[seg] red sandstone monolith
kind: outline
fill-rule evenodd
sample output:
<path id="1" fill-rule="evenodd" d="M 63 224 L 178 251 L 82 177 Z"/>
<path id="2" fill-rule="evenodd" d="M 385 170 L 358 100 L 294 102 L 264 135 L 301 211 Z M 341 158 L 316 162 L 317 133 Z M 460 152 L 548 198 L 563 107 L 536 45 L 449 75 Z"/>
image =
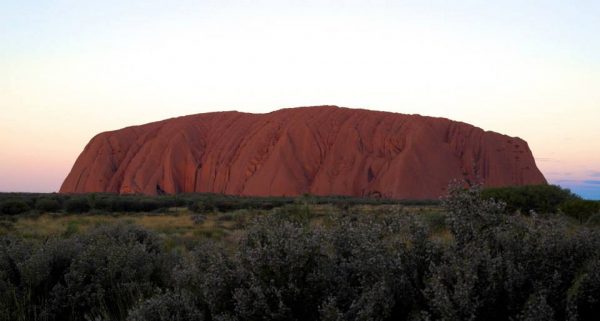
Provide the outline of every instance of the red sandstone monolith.
<path id="1" fill-rule="evenodd" d="M 306 193 L 321 195 L 375 196 L 408 199 L 431 199 L 443 194 L 452 179 L 482 180 L 485 186 L 506 186 L 536 184 L 546 184 L 546 180 L 537 167 L 527 143 L 521 139 L 483 130 L 467 124 L 446 119 L 330 106 L 285 109 L 265 114 L 222 112 L 191 115 L 98 134 L 90 141 L 76 161 L 60 189 L 62 193 L 110 192 L 146 194 L 204 192 L 244 195 L 298 195 Z"/>

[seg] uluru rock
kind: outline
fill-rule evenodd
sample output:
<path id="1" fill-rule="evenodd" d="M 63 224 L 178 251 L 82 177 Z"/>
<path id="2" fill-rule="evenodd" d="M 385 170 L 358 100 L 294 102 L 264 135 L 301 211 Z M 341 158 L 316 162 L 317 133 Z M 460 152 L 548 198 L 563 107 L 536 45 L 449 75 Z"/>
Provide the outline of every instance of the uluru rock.
<path id="1" fill-rule="evenodd" d="M 301 194 L 371 196 L 411 199 L 437 198 L 444 193 L 450 181 L 454 179 L 482 180 L 486 186 L 506 186 L 536 184 L 546 184 L 546 180 L 537 167 L 527 143 L 521 139 L 483 130 L 471 125 L 446 119 L 330 106 L 283 109 L 265 114 L 255 114 L 236 112 L 221 112 L 192 115 L 101 133 L 92 139 L 78 158 L 60 189 L 62 193 L 106 192 L 143 194 L 205 192 L 241 195 L 297 195 Z"/>

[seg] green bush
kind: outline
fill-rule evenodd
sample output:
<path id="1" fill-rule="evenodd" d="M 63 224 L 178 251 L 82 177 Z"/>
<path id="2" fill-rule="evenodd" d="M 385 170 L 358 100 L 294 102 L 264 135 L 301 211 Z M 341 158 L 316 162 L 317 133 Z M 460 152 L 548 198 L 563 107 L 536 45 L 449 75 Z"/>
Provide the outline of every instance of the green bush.
<path id="1" fill-rule="evenodd" d="M 131 308 L 138 302 L 154 295 L 156 289 L 168 287 L 169 272 L 176 261 L 163 254 L 162 245 L 155 235 L 145 230 L 132 226 L 101 226 L 82 235 L 36 243 L 0 237 L 0 320 L 124 320 Z"/>
<path id="2" fill-rule="evenodd" d="M 593 215 L 587 220 L 586 224 L 590 226 L 597 227 L 599 227 L 600 225 L 600 213 L 598 213 Z"/>
<path id="3" fill-rule="evenodd" d="M 57 200 L 48 198 L 42 198 L 37 200 L 36 199 L 35 208 L 35 209 L 43 213 L 48 212 L 56 212 L 60 210 L 61 210 L 62 206 L 61 205 Z"/>
<path id="4" fill-rule="evenodd" d="M 598 214 L 600 211 L 600 203 L 598 202 L 587 200 L 575 199 L 577 200 L 570 200 L 560 205 L 560 209 L 567 215 L 576 219 L 581 223 L 588 221 L 594 214 Z"/>
<path id="5" fill-rule="evenodd" d="M 590 320 L 588 321 L 596 320 L 600 314 L 600 301 L 598 298 L 598 293 L 600 293 L 600 259 L 596 258 L 587 265 L 584 270 L 573 283 L 571 287 L 568 291 L 568 302 L 570 310 L 573 314 L 574 319 L 584 321 Z"/>
<path id="6" fill-rule="evenodd" d="M 210 197 L 206 199 L 193 201 L 188 205 L 188 209 L 193 212 L 202 214 L 207 213 L 209 213 L 215 211 L 215 206 L 214 202 Z"/>
<path id="7" fill-rule="evenodd" d="M 158 247 L 152 245 L 153 241 L 147 242 L 142 234 L 149 234 L 145 231 L 139 231 L 125 227 L 114 229 L 100 230 L 96 233 L 89 235 L 84 241 L 84 248 L 73 261 L 68 272 L 64 276 L 64 286 L 56 289 L 57 296 L 66 299 L 65 304 L 74 315 L 81 316 L 89 316 L 100 315 L 106 318 L 115 319 L 123 319 L 127 314 L 129 308 L 139 299 L 151 295 L 156 285 L 165 286 L 162 268 L 162 263 L 158 256 Z"/>
<path id="8" fill-rule="evenodd" d="M 560 205 L 567 201 L 581 199 L 569 190 L 555 185 L 529 185 L 523 186 L 496 188 L 486 188 L 481 192 L 481 196 L 485 199 L 493 198 L 494 200 L 506 202 L 506 210 L 512 213 L 518 210 L 527 215 L 531 210 L 540 213 L 556 213 Z"/>
<path id="9" fill-rule="evenodd" d="M 600 312 L 600 229 L 570 225 L 563 218 L 545 215 L 524 216 L 507 214 L 503 203 L 483 198 L 477 188 L 466 190 L 460 187 L 451 189 L 449 198 L 444 201 L 445 215 L 433 214 L 426 218 L 394 211 L 383 211 L 374 215 L 341 215 L 335 211 L 320 224 L 305 215 L 305 204 L 292 204 L 252 220 L 236 245 L 208 241 L 196 242 L 192 250 L 167 252 L 168 241 L 144 229 L 130 225 L 103 226 L 69 235 L 37 241 L 0 236 L 0 320 L 238 320 L 408 320 L 412 321 L 439 320 L 503 321 L 510 320 L 596 320 Z M 450 238 L 441 242 L 431 235 L 430 228 L 439 229 L 445 216 Z"/>
<path id="10" fill-rule="evenodd" d="M 30 206 L 24 201 L 19 199 L 10 199 L 3 201 L 0 205 L 0 213 L 6 215 L 15 215 L 19 214 L 24 213 L 30 210 Z"/>
<path id="11" fill-rule="evenodd" d="M 578 320 L 571 317 L 574 312 L 566 305 L 568 292 L 577 282 L 582 267 L 586 266 L 586 262 L 600 254 L 597 248 L 600 244 L 597 232 L 592 235 L 586 230 L 573 231 L 559 219 L 543 219 L 536 215 L 529 217 L 502 215 L 502 204 L 479 198 L 476 192 L 468 191 L 455 194 L 446 202 L 449 212 L 449 221 L 456 243 L 444 251 L 444 256 L 440 263 L 432 265 L 430 278 L 426 285 L 427 300 L 431 305 L 430 313 L 431 319 L 460 320 L 505 320 L 509 319 L 542 320 L 550 316 L 557 320 Z M 589 309 L 592 302 L 582 304 Z"/>
<path id="12" fill-rule="evenodd" d="M 133 309 L 129 314 L 126 321 L 200 321 L 205 320 L 204 316 L 194 304 L 193 300 L 190 296 L 183 293 L 179 293 L 167 292 L 167 293 L 156 295 L 144 301 Z"/>
<path id="13" fill-rule="evenodd" d="M 345 211 L 355 205 L 372 205 L 393 204 L 416 205 L 440 205 L 438 200 L 399 200 L 376 198 L 340 196 L 314 196 L 310 195 L 302 197 L 252 197 L 215 194 L 188 194 L 152 196 L 142 195 L 123 195 L 107 193 L 90 193 L 85 196 L 91 209 L 97 213 L 102 212 L 110 213 L 119 212 L 150 212 L 162 210 L 172 207 L 180 207 L 187 206 L 192 212 L 205 213 L 214 211 L 227 212 L 241 209 L 256 210 L 268 210 L 296 203 L 309 204 L 331 204 Z M 0 202 L 16 199 L 24 201 L 31 208 L 35 208 L 36 203 L 44 199 L 54 199 L 64 208 L 70 199 L 82 197 L 77 195 L 20 193 L 0 193 Z"/>
<path id="14" fill-rule="evenodd" d="M 304 224 L 308 224 L 312 215 L 310 209 L 307 205 L 297 204 L 290 204 L 275 209 L 272 214 L 275 218 L 286 221 Z"/>
<path id="15" fill-rule="evenodd" d="M 419 215 L 428 226 L 432 232 L 442 232 L 447 228 L 446 215 L 445 213 L 436 211 L 429 211 Z"/>
<path id="16" fill-rule="evenodd" d="M 87 198 L 83 197 L 77 197 L 69 199 L 65 203 L 65 210 L 69 213 L 82 213 L 87 212 L 89 211 L 91 207 Z"/>
<path id="17" fill-rule="evenodd" d="M 96 197 L 92 207 L 96 210 L 107 212 L 150 212 L 168 208 L 170 207 L 183 205 L 186 202 L 175 197 L 161 196 L 154 196 L 154 197 L 135 195 L 100 195 Z"/>

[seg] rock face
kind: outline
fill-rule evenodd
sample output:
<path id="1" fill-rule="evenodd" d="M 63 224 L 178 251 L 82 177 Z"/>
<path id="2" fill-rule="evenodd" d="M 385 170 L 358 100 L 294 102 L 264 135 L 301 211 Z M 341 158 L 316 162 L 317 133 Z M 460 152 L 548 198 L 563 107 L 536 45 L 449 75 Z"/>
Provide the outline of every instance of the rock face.
<path id="1" fill-rule="evenodd" d="M 301 194 L 369 196 L 414 199 L 436 198 L 443 194 L 452 179 L 483 180 L 486 186 L 504 186 L 546 183 L 525 141 L 446 119 L 327 106 L 284 109 L 266 114 L 223 112 L 192 115 L 101 133 L 92 139 L 78 158 L 60 189 L 62 193 L 106 192 L 155 194 L 162 193 L 206 192 L 245 195 L 297 195 Z"/>

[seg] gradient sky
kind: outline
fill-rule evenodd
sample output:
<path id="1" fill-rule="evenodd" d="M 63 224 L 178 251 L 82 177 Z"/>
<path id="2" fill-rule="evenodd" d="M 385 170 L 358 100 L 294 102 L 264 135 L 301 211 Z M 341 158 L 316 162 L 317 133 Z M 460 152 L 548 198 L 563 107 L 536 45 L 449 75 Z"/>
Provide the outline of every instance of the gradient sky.
<path id="1" fill-rule="evenodd" d="M 0 191 L 57 191 L 84 145 L 97 133 L 176 116 L 220 110 L 267 112 L 285 107 L 327 104 L 446 117 L 527 140 L 538 165 L 549 181 L 571 189 L 586 198 L 600 199 L 600 1 L 259 1 L 123 1 L 31 1 L 0 1 Z"/>

